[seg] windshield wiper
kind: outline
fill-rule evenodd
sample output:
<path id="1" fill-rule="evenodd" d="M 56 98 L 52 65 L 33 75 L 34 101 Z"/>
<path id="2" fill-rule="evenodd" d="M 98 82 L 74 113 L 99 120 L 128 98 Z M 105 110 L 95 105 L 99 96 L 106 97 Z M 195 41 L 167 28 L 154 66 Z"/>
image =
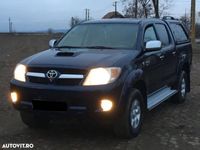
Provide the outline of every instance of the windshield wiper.
<path id="1" fill-rule="evenodd" d="M 86 47 L 84 48 L 95 49 L 115 49 L 115 48 L 104 46 L 88 46 L 90 47 Z"/>

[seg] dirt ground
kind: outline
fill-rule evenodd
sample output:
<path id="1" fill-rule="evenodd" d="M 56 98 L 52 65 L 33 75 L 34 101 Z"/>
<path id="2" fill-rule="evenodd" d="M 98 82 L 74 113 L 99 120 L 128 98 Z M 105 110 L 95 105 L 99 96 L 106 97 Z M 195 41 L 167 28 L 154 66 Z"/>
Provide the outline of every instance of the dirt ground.
<path id="1" fill-rule="evenodd" d="M 192 89 L 190 94 L 188 95 L 187 100 L 184 104 L 177 105 L 170 102 L 166 102 L 157 108 L 147 114 L 141 134 L 137 138 L 130 140 L 118 139 L 107 129 L 103 129 L 96 126 L 78 123 L 71 125 L 66 124 L 66 122 L 54 123 L 48 129 L 40 130 L 34 130 L 27 127 L 22 123 L 18 112 L 14 110 L 8 101 L 9 97 L 9 82 L 12 77 L 14 67 L 18 61 L 37 52 L 48 48 L 48 41 L 54 36 L 40 35 L 20 35 L 16 36 L 12 35 L 0 35 L 0 150 L 3 143 L 33 143 L 35 149 L 46 149 L 50 150 L 59 149 L 80 149 L 87 150 L 114 149 L 123 150 L 127 149 L 134 150 L 171 150 L 175 149 L 186 150 L 200 150 L 200 45 L 197 45 L 195 49 L 195 53 L 193 57 L 193 68 L 191 77 L 192 81 Z"/>

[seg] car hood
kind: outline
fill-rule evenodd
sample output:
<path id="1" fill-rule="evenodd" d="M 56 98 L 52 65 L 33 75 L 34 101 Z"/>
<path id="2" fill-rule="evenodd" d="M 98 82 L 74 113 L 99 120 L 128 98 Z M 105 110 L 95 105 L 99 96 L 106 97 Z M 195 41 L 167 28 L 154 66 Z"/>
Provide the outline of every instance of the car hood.
<path id="1" fill-rule="evenodd" d="M 86 49 L 79 49 L 67 51 L 65 50 L 59 51 L 54 49 L 50 49 L 39 53 L 32 56 L 21 62 L 24 64 L 30 66 L 36 66 L 38 67 L 45 66 L 52 67 L 50 66 L 57 67 L 55 66 L 64 67 L 80 68 L 82 69 L 96 67 L 104 67 L 115 66 L 119 66 L 131 59 L 133 59 L 137 56 L 139 52 L 135 50 L 106 50 Z"/>

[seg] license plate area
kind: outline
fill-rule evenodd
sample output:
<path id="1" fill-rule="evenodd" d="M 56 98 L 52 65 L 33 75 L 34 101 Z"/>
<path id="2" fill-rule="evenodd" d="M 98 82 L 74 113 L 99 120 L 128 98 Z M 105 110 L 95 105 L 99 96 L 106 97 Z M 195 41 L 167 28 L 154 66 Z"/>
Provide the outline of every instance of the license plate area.
<path id="1" fill-rule="evenodd" d="M 43 101 L 34 101 L 36 100 L 32 101 L 33 105 L 33 109 L 35 110 L 48 111 L 67 111 L 67 104 L 64 102 L 59 102 Z"/>

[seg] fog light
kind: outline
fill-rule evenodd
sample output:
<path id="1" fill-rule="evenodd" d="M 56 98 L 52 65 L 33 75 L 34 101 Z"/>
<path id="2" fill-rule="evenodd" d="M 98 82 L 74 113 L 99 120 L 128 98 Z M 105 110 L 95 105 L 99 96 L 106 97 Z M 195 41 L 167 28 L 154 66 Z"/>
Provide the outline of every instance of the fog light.
<path id="1" fill-rule="evenodd" d="M 101 107 L 103 111 L 110 111 L 112 109 L 113 105 L 112 101 L 107 99 L 103 99 L 102 101 L 101 99 Z"/>
<path id="2" fill-rule="evenodd" d="M 18 96 L 16 92 L 11 92 L 11 99 L 13 103 L 17 103 L 18 100 Z"/>

